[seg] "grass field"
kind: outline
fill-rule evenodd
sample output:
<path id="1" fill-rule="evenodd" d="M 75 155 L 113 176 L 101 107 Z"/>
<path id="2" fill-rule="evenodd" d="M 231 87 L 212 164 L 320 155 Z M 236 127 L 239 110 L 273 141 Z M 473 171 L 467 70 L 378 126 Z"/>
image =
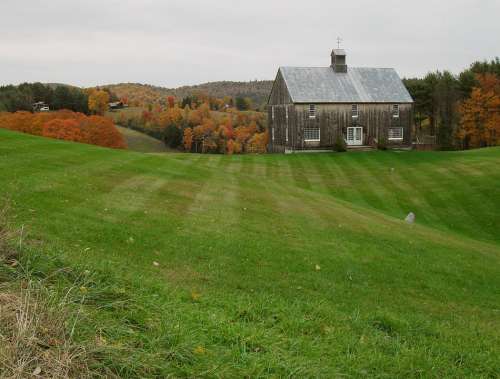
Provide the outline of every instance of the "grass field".
<path id="1" fill-rule="evenodd" d="M 169 151 L 164 143 L 161 141 L 145 134 L 131 129 L 119 126 L 116 126 L 121 133 L 124 137 L 126 141 L 128 150 L 145 153 L 158 153 L 165 152 Z"/>
<path id="2" fill-rule="evenodd" d="M 67 266 L 76 272 L 90 271 L 75 339 L 89 346 L 98 345 L 94 368 L 125 377 L 433 377 L 499 377 L 500 361 L 500 148 L 461 152 L 366 152 L 341 154 L 237 156 L 180 154 L 148 155 L 50 140 L 0 130 L 0 198 L 9 198 L 14 224 L 27 227 L 35 251 L 28 264 L 42 277 L 53 267 Z M 416 224 L 410 225 L 403 221 L 410 210 L 416 214 Z M 63 279 L 50 282 L 56 288 L 65 288 Z"/>

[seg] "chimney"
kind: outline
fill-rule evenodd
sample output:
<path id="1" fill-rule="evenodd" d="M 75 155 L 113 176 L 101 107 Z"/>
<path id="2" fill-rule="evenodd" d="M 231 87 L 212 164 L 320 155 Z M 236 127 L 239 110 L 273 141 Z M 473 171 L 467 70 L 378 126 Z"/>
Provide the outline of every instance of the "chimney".
<path id="1" fill-rule="evenodd" d="M 333 49 L 331 55 L 331 66 L 336 73 L 347 73 L 346 54 L 344 50 L 342 49 Z"/>

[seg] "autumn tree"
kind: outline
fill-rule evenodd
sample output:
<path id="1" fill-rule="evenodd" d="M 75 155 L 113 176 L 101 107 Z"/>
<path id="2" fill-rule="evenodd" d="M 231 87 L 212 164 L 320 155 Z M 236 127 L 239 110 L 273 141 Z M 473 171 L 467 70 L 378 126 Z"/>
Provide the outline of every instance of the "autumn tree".
<path id="1" fill-rule="evenodd" d="M 42 113 L 20 112 L 10 113 L 0 113 L 0 128 L 4 128 L 21 132 L 42 136 L 97 145 L 105 147 L 118 148 L 126 148 L 126 144 L 122 134 L 118 130 L 110 119 L 100 116 L 87 116 L 81 113 L 65 110 L 61 111 Z"/>
<path id="2" fill-rule="evenodd" d="M 191 128 L 187 128 L 184 130 L 183 137 L 183 145 L 185 150 L 189 152 L 190 150 L 191 152 L 193 141 L 193 129 Z"/>
<path id="3" fill-rule="evenodd" d="M 88 107 L 91 112 L 98 115 L 104 115 L 108 108 L 109 100 L 109 93 L 105 91 L 95 89 L 90 91 L 88 101 Z"/>
<path id="4" fill-rule="evenodd" d="M 492 74 L 478 75 L 479 86 L 472 89 L 470 98 L 462 102 L 459 107 L 460 116 L 461 116 L 460 126 L 457 134 L 463 143 L 463 147 L 467 149 L 473 147 L 495 146 L 498 142 L 500 134 L 500 79 L 496 76 Z"/>
<path id="5" fill-rule="evenodd" d="M 172 96 L 168 96 L 167 99 L 167 103 L 169 108 L 174 108 L 175 104 L 175 98 Z"/>

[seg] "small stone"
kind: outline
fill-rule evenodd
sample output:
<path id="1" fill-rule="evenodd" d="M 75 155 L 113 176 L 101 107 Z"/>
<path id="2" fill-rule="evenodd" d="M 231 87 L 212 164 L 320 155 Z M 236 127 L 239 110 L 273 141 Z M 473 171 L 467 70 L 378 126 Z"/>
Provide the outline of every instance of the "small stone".
<path id="1" fill-rule="evenodd" d="M 415 214 L 412 212 L 411 212 L 406 216 L 405 220 L 407 223 L 412 224 L 415 222 Z"/>
<path id="2" fill-rule="evenodd" d="M 161 265 L 157 262 L 155 261 L 154 260 L 153 265 L 157 267 Z"/>

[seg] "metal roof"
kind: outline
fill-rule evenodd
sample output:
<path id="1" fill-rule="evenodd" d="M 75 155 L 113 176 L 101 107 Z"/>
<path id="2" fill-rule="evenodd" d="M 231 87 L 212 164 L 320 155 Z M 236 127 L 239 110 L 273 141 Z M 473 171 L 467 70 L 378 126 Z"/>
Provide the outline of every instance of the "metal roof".
<path id="1" fill-rule="evenodd" d="M 362 68 L 348 67 L 347 73 L 336 73 L 332 67 L 279 67 L 293 102 L 300 103 L 413 103 L 412 98 L 395 70 L 391 68 Z"/>

